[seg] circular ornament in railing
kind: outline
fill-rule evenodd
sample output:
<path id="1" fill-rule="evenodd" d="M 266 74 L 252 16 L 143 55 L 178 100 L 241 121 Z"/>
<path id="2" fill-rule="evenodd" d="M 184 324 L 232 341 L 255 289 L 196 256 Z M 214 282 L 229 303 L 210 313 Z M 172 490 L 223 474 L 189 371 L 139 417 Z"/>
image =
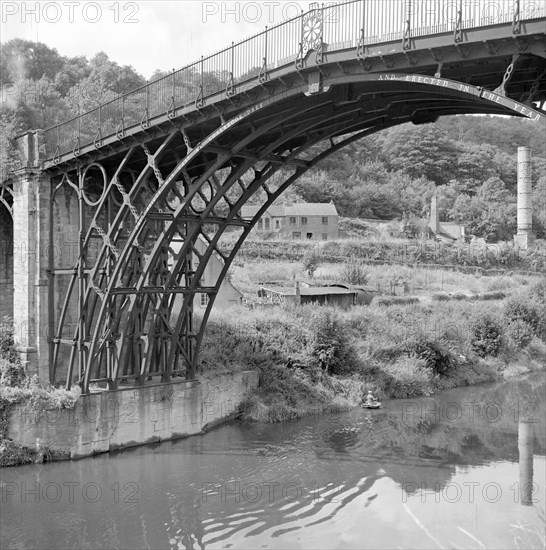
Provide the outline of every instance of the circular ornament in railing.
<path id="1" fill-rule="evenodd" d="M 98 163 L 92 163 L 85 167 L 81 177 L 82 179 L 82 196 L 87 205 L 94 207 L 100 203 L 104 196 L 107 185 L 107 176 L 106 171 L 103 166 Z M 86 181 L 88 177 L 88 172 L 93 169 L 94 174 L 90 175 L 88 180 Z M 97 169 L 100 173 L 102 177 L 97 177 L 96 173 Z"/>
<path id="2" fill-rule="evenodd" d="M 303 25 L 303 52 L 305 53 L 312 49 L 318 49 L 320 46 L 322 41 L 323 27 L 323 22 L 322 13 L 319 9 L 314 11 L 310 12 L 304 16 Z"/>

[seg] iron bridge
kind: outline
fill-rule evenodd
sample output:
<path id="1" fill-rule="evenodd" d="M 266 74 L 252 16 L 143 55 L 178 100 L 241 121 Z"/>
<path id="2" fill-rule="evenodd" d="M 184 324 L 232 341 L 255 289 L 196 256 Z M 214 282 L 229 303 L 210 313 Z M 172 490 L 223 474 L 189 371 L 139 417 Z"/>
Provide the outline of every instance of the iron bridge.
<path id="1" fill-rule="evenodd" d="M 56 208 L 70 196 L 76 205 L 70 222 L 77 232 L 77 253 L 69 266 L 53 257 L 49 266 L 50 321 L 56 326 L 49 342 L 50 379 L 67 387 L 77 382 L 86 393 L 92 385 L 112 388 L 198 377 L 198 356 L 214 299 L 240 247 L 259 218 L 296 179 L 331 154 L 362 137 L 402 123 L 430 123 L 445 115 L 477 113 L 526 117 L 545 128 L 546 72 L 545 3 L 521 0 L 490 0 L 439 2 L 435 0 L 374 2 L 360 0 L 319 7 L 315 5 L 310 11 L 200 60 L 62 124 L 33 133 L 41 157 L 35 161 L 51 185 L 50 240 L 63 233 Z M 213 286 L 202 285 L 203 275 L 213 254 L 223 260 L 222 272 Z M 253 219 L 242 218 L 242 206 L 259 192 L 267 199 Z M 231 253 L 221 251 L 218 240 L 233 226 L 241 230 Z M 198 316 L 193 307 L 197 294 L 209 295 L 207 306 Z"/>

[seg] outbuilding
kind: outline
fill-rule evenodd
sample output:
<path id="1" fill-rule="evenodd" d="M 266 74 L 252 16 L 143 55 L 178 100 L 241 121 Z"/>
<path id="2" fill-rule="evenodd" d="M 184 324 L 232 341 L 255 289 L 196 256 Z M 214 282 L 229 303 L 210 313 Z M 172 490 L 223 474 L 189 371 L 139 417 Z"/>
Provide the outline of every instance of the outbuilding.
<path id="1" fill-rule="evenodd" d="M 338 283 L 336 284 L 330 285 L 331 287 L 347 289 L 353 291 L 357 293 L 356 300 L 356 305 L 370 305 L 374 297 L 380 295 L 379 291 L 375 288 L 370 286 L 355 285 L 351 285 L 344 283 Z"/>
<path id="2" fill-rule="evenodd" d="M 338 288 L 332 286 L 322 287 L 300 287 L 297 282 L 295 287 L 261 287 L 258 291 L 258 297 L 262 299 L 265 303 L 276 304 L 286 303 L 290 302 L 298 305 L 311 304 L 336 306 L 345 309 L 347 309 L 357 304 L 359 292 L 357 290 Z"/>

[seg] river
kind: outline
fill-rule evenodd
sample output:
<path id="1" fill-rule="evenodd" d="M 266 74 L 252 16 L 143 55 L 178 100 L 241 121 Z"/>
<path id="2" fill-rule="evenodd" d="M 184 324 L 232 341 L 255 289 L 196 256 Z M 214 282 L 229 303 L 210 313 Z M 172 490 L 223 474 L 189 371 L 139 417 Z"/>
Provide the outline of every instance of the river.
<path id="1" fill-rule="evenodd" d="M 294 422 L 271 425 L 235 421 L 215 429 L 205 435 L 76 461 L 33 465 L 1 469 L 0 548 L 5 549 L 124 548 L 132 549 L 241 548 L 544 548 L 546 419 L 544 414 L 545 376 L 542 372 L 516 381 L 452 390 L 427 398 L 388 401 L 379 411 L 359 409 L 345 413 L 311 416 Z"/>

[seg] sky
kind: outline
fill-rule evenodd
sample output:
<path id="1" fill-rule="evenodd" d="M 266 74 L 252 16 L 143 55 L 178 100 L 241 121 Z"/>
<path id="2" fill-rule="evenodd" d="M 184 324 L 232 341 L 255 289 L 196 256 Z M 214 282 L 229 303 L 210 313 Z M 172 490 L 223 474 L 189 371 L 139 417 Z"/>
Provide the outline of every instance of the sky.
<path id="1" fill-rule="evenodd" d="M 302 9 L 307 11 L 311 2 L 303 0 L 257 1 L 201 1 L 197 0 L 111 1 L 10 1 L 0 0 L 0 43 L 16 38 L 42 42 L 58 51 L 62 55 L 70 57 L 80 55 L 90 58 L 100 51 L 104 51 L 110 59 L 122 65 L 131 65 L 147 79 L 156 69 L 169 70 L 181 67 L 230 45 L 232 41 L 238 41 L 265 29 L 266 25 L 270 26 L 296 16 Z"/>

